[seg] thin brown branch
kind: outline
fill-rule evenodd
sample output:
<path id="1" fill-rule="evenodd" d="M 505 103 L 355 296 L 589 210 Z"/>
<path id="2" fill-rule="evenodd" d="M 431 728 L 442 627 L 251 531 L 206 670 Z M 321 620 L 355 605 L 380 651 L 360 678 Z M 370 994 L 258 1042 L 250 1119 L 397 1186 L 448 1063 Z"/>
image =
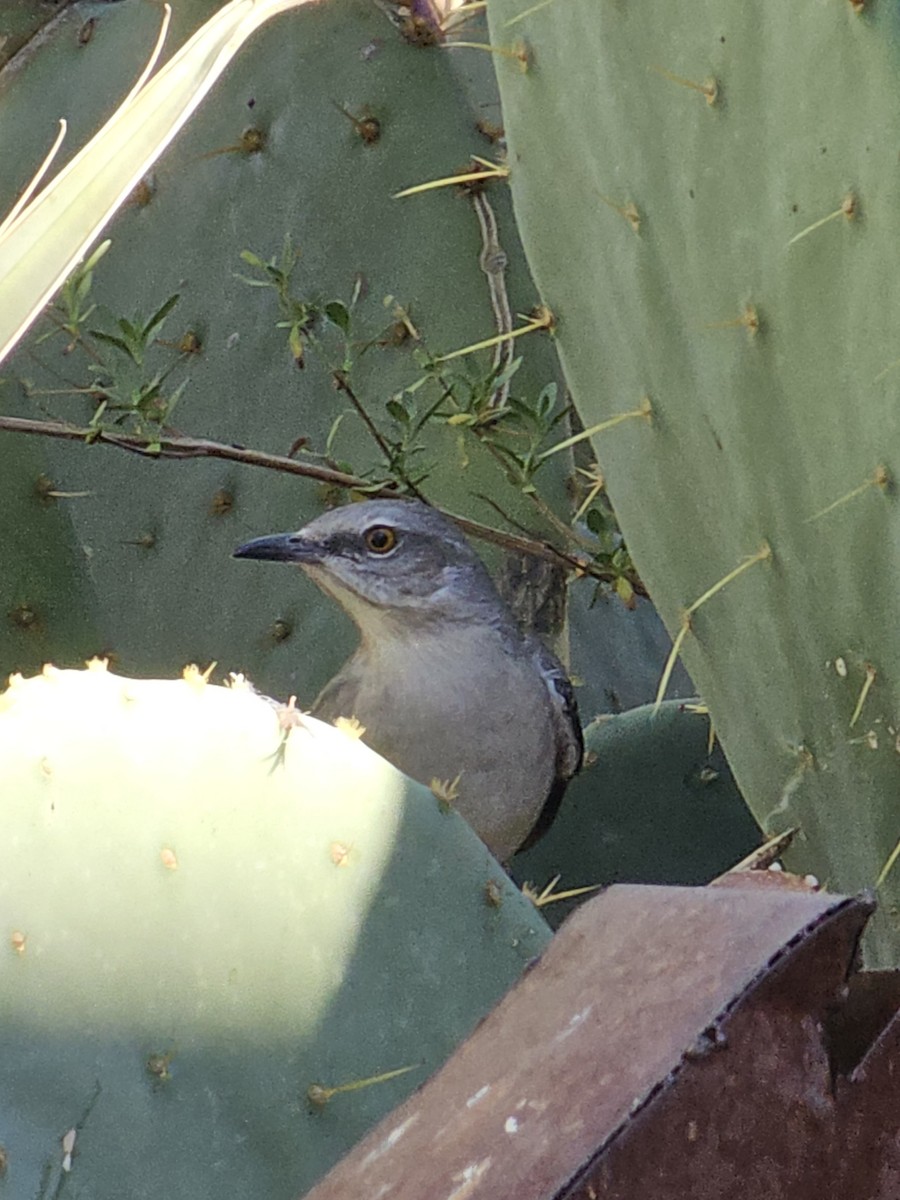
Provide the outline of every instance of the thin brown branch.
<path id="1" fill-rule="evenodd" d="M 391 447 L 381 433 L 373 420 L 352 388 L 345 372 L 335 369 L 332 373 L 335 386 L 348 397 L 368 430 L 385 457 L 387 468 L 392 469 L 395 465 L 395 455 Z M 424 501 L 424 497 L 413 482 L 401 473 L 402 481 L 406 488 L 419 499 Z"/>
<path id="2" fill-rule="evenodd" d="M 558 549 L 546 541 L 500 530 L 452 513 L 446 513 L 464 532 L 476 538 L 515 552 L 527 554 L 552 562 L 579 573 L 606 580 L 610 574 L 600 569 L 587 555 L 583 558 Z"/>
<path id="3" fill-rule="evenodd" d="M 340 370 L 332 370 L 332 377 L 338 390 L 345 394 L 353 405 L 364 424 L 384 455 L 388 466 L 392 463 L 393 456 L 391 448 L 378 429 L 373 420 L 351 387 L 346 374 Z"/>
<path id="4" fill-rule="evenodd" d="M 175 435 L 154 439 L 89 427 L 80 427 L 63 422 L 0 416 L 0 431 L 108 445 L 149 458 L 164 459 L 214 458 L 291 474 L 351 490 L 364 490 L 369 496 L 391 498 L 401 495 L 397 487 L 386 484 L 379 486 L 364 478 L 319 465 L 297 461 L 292 458 L 208 440 Z M 567 569 L 602 580 L 610 579 L 610 575 L 588 557 L 560 550 L 546 541 L 503 531 L 454 514 L 447 513 L 466 534 L 509 550 L 532 555 L 561 565 Z"/>
<path id="5" fill-rule="evenodd" d="M 182 436 L 161 437 L 154 439 L 88 427 L 78 427 L 67 423 L 0 416 L 0 430 L 90 443 L 94 442 L 111 445 L 145 457 L 167 459 L 214 458 L 262 467 L 309 478 L 328 484 L 350 489 L 373 489 L 372 481 L 330 468 L 242 447 Z M 372 495 L 397 495 L 397 489 L 387 486 L 372 491 Z"/>

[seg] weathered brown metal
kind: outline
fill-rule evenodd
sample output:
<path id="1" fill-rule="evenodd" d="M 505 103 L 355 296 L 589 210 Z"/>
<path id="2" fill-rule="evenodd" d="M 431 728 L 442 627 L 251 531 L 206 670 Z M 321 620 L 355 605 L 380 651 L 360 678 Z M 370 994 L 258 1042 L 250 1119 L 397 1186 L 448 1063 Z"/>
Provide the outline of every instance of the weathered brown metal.
<path id="1" fill-rule="evenodd" d="M 883 972 L 878 983 L 846 985 L 858 938 L 872 906 L 864 900 L 770 887 L 685 888 L 614 887 L 573 914 L 547 951 L 439 1072 L 370 1134 L 309 1195 L 309 1200 L 342 1200 L 355 1195 L 377 1200 L 648 1200 L 709 1200 L 737 1196 L 800 1200 L 900 1200 L 900 984 L 896 975 Z"/>

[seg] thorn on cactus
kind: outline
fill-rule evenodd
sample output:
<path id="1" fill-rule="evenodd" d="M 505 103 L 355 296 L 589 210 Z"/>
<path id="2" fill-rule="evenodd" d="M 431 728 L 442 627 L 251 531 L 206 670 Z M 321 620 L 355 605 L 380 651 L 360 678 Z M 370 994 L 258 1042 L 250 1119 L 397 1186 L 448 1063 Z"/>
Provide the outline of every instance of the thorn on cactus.
<path id="1" fill-rule="evenodd" d="M 849 222 L 857 219 L 859 215 L 859 201 L 854 192 L 848 192 L 844 197 L 839 208 L 808 226 L 795 235 L 788 241 L 787 245 L 791 246 L 813 232 L 839 217 L 844 216 Z"/>
<path id="2" fill-rule="evenodd" d="M 700 82 L 693 81 L 673 73 L 658 65 L 651 65 L 648 69 L 654 72 L 670 82 L 701 93 L 704 97 L 708 106 L 712 107 L 721 101 L 721 86 L 718 80 L 712 77 Z"/>
<path id="3" fill-rule="evenodd" d="M 336 101 L 332 101 L 333 106 L 352 123 L 356 132 L 365 145 L 371 145 L 377 143 L 381 136 L 381 122 L 365 110 L 361 116 L 357 116 Z"/>
<path id="4" fill-rule="evenodd" d="M 419 48 L 428 48 L 438 45 L 443 39 L 443 32 L 440 27 L 426 17 L 412 13 L 402 19 L 399 25 L 400 34 L 409 45 Z"/>
<path id="5" fill-rule="evenodd" d="M 509 19 L 504 23 L 504 27 L 508 28 L 524 20 L 533 14 L 549 6 L 550 4 L 555 3 L 555 0 L 538 0 L 533 5 Z"/>
<path id="6" fill-rule="evenodd" d="M 140 534 L 137 538 L 124 541 L 123 545 L 131 545 L 147 551 L 154 549 L 157 543 L 157 534 L 151 531 L 148 531 Z"/>
<path id="7" fill-rule="evenodd" d="M 145 1065 L 148 1074 L 153 1077 L 155 1082 L 162 1083 L 168 1082 L 171 1078 L 170 1066 L 173 1058 L 173 1052 L 169 1051 L 163 1054 L 153 1053 L 148 1056 Z"/>
<path id="8" fill-rule="evenodd" d="M 505 131 L 503 127 L 485 119 L 481 119 L 475 122 L 475 129 L 486 140 L 492 144 L 505 143 Z"/>
<path id="9" fill-rule="evenodd" d="M 267 143 L 267 133 L 262 129 L 255 127 L 247 127 L 241 134 L 237 142 L 231 145 L 218 148 L 199 156 L 198 162 L 224 154 L 237 153 L 248 155 L 259 153 L 264 149 Z"/>
<path id="10" fill-rule="evenodd" d="M 748 337 L 753 338 L 761 331 L 762 323 L 757 308 L 752 304 L 747 304 L 740 316 L 735 318 L 707 324 L 703 328 L 708 330 L 742 328 L 746 330 Z"/>
<path id="11" fill-rule="evenodd" d="M 125 203 L 143 209 L 152 201 L 157 189 L 156 180 L 153 173 L 149 173 L 136 184 Z"/>
<path id="12" fill-rule="evenodd" d="M 646 395 L 641 398 L 639 405 L 636 409 L 617 414 L 591 427 L 569 437 L 552 446 L 538 456 L 538 461 L 542 461 L 558 452 L 569 448 L 582 441 L 614 427 L 626 421 L 636 418 L 652 420 L 653 414 L 652 401 Z M 599 487 L 603 486 L 602 478 Z"/>
<path id="13" fill-rule="evenodd" d="M 692 618 L 697 611 L 731 582 L 758 562 L 771 560 L 773 556 L 772 549 L 768 542 L 764 542 L 761 548 L 753 555 L 748 557 L 709 588 L 683 612 L 681 627 L 675 638 L 663 671 L 654 704 L 654 711 L 658 711 L 664 697 L 671 675 L 685 639 L 692 626 Z"/>
<path id="14" fill-rule="evenodd" d="M 364 1089 L 374 1085 L 388 1081 L 420 1068 L 423 1064 L 418 1063 L 389 1071 L 373 1076 L 330 1087 L 315 1083 L 311 1084 L 306 1091 L 307 1099 L 313 1107 L 319 1109 L 324 1108 L 335 1095 Z"/>
<path id="15" fill-rule="evenodd" d="M 444 363 L 471 353 L 494 346 L 501 342 L 519 337 L 523 335 L 541 330 L 545 330 L 551 333 L 555 330 L 556 321 L 553 313 L 546 305 L 539 305 L 526 316 L 527 324 L 511 331 L 472 344 L 436 358 L 434 363 Z"/>
<path id="16" fill-rule="evenodd" d="M 9 621 L 19 630 L 23 632 L 32 632 L 40 628 L 40 619 L 37 611 L 30 603 L 22 602 L 8 612 Z"/>
<path id="17" fill-rule="evenodd" d="M 293 627 L 290 621 L 279 619 L 273 623 L 271 634 L 271 639 L 274 643 L 278 644 L 287 640 L 293 631 Z"/>
<path id="18" fill-rule="evenodd" d="M 431 190 L 473 183 L 481 185 L 491 179 L 507 179 L 510 173 L 508 167 L 473 155 L 471 160 L 478 166 L 470 170 L 466 168 L 454 174 L 409 187 L 393 194 L 394 199 L 401 198 Z"/>
<path id="19" fill-rule="evenodd" d="M 599 198 L 609 207 L 615 212 L 619 214 L 629 225 L 635 234 L 640 233 L 641 218 L 640 214 L 636 206 L 633 202 L 629 202 L 625 205 L 621 206 L 617 204 L 610 198 L 598 192 Z"/>
<path id="20" fill-rule="evenodd" d="M 875 884 L 876 890 L 882 887 L 888 875 L 894 866 L 900 856 L 900 839 L 898 841 L 878 875 Z"/>
<path id="21" fill-rule="evenodd" d="M 216 662 L 212 662 L 202 673 L 196 664 L 190 664 L 184 668 L 182 675 L 184 681 L 195 691 L 202 692 L 208 683 L 217 664 Z"/>
<path id="22" fill-rule="evenodd" d="M 520 69 L 523 73 L 528 71 L 533 64 L 534 58 L 532 48 L 523 40 L 518 40 L 510 46 L 495 46 L 485 43 L 462 41 L 445 42 L 445 49 L 462 48 L 479 49 L 499 56 L 511 59 L 519 64 Z"/>
<path id="23" fill-rule="evenodd" d="M 880 464 L 868 479 L 805 520 L 807 524 L 816 521 L 872 488 L 876 487 L 884 493 L 891 492 L 893 485 L 893 480 L 891 474 L 885 466 Z"/>
<path id="24" fill-rule="evenodd" d="M 341 842 L 335 842 L 331 844 L 329 853 L 332 863 L 337 867 L 347 867 L 351 851 L 352 848 Z"/>
<path id="25" fill-rule="evenodd" d="M 864 681 L 853 713 L 849 725 L 851 729 L 855 726 L 860 716 L 868 694 L 877 676 L 877 670 L 873 665 L 867 663 L 865 669 L 866 673 L 866 677 Z"/>
<path id="26" fill-rule="evenodd" d="M 216 491 L 210 504 L 209 515 L 216 517 L 222 517 L 230 514 L 234 506 L 234 496 L 232 492 L 225 488 L 221 488 Z"/>
<path id="27" fill-rule="evenodd" d="M 817 766 L 816 760 L 811 750 L 804 744 L 787 747 L 798 761 L 785 783 L 781 788 L 778 803 L 765 816 L 761 823 L 763 830 L 770 830 L 776 818 L 781 817 L 787 810 L 795 794 L 809 775 Z M 803 828 L 797 824 L 795 836 L 803 838 Z"/>

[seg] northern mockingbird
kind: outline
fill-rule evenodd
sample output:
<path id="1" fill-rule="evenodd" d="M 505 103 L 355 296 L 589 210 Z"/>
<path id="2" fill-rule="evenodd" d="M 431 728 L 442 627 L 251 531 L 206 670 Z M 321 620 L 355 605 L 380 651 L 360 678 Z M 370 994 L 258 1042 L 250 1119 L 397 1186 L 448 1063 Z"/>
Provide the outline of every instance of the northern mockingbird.
<path id="1" fill-rule="evenodd" d="M 258 538 L 235 550 L 235 557 L 296 563 L 354 619 L 361 636 L 359 647 L 317 698 L 311 713 L 325 721 L 355 717 L 364 728 L 363 741 L 409 776 L 427 784 L 459 778 L 455 806 L 501 862 L 538 838 L 552 822 L 567 784 L 582 764 L 583 743 L 572 686 L 560 662 L 532 635 L 521 632 L 482 563 L 452 520 L 419 501 L 371 500 L 328 511 L 297 532 Z"/>

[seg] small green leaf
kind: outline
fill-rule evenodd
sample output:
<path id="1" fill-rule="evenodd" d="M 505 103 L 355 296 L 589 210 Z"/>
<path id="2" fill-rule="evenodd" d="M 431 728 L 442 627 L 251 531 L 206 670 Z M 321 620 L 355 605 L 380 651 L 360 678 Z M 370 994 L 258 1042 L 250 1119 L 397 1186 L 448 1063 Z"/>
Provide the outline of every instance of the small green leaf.
<path id="1" fill-rule="evenodd" d="M 348 334 L 350 327 L 350 313 L 346 306 L 340 301 L 333 301 L 325 305 L 324 312 L 326 317 L 329 322 L 339 328 L 343 333 Z"/>
<path id="2" fill-rule="evenodd" d="M 258 288 L 267 288 L 271 286 L 270 282 L 267 280 L 259 280 L 248 277 L 238 272 L 233 272 L 234 277 L 242 281 L 248 286 Z"/>
<path id="3" fill-rule="evenodd" d="M 523 361 L 522 356 L 513 360 L 504 370 L 500 372 L 492 379 L 491 384 L 493 390 L 497 390 L 510 381 L 519 369 Z"/>
<path id="4" fill-rule="evenodd" d="M 179 294 L 174 294 L 167 299 L 164 303 L 150 319 L 144 327 L 143 331 L 143 335 L 145 339 L 149 338 L 155 330 L 161 326 L 165 319 L 179 301 Z"/>
<path id="5" fill-rule="evenodd" d="M 99 330 L 90 330 L 90 336 L 100 341 L 111 345 L 123 352 L 130 358 L 134 358 L 131 348 L 123 339 Z"/>
<path id="6" fill-rule="evenodd" d="M 111 239 L 104 239 L 82 265 L 80 269 L 85 274 L 89 273 L 94 269 L 101 259 L 107 252 L 112 244 Z"/>
<path id="7" fill-rule="evenodd" d="M 258 269 L 265 271 L 268 265 L 256 255 L 246 249 L 240 252 L 241 260 Z M 256 281 L 258 286 L 258 281 Z"/>
<path id="8" fill-rule="evenodd" d="M 628 580 L 621 576 L 616 579 L 614 587 L 617 594 L 626 607 L 631 607 L 634 603 L 634 589 Z"/>
<path id="9" fill-rule="evenodd" d="M 549 382 L 542 390 L 537 401 L 537 411 L 542 418 L 546 418 L 552 411 L 556 405 L 557 401 L 558 388 L 556 382 Z"/>
<path id="10" fill-rule="evenodd" d="M 586 515 L 585 520 L 589 530 L 599 537 L 605 535 L 608 527 L 607 522 L 602 512 L 598 509 L 592 507 Z"/>
<path id="11" fill-rule="evenodd" d="M 333 423 L 327 437 L 325 450 L 326 456 L 330 456 L 334 441 L 339 428 L 346 414 L 341 412 Z"/>
<path id="12" fill-rule="evenodd" d="M 183 380 L 170 395 L 167 403 L 164 420 L 168 421 L 171 417 L 172 412 L 181 398 L 186 388 L 188 380 Z"/>
<path id="13" fill-rule="evenodd" d="M 395 421 L 408 427 L 411 419 L 409 414 L 404 406 L 396 399 L 391 399 L 386 402 L 386 408 L 388 412 Z"/>
<path id="14" fill-rule="evenodd" d="M 79 278 L 74 289 L 74 301 L 78 307 L 86 298 L 90 291 L 92 284 L 92 275 L 88 273 Z"/>

